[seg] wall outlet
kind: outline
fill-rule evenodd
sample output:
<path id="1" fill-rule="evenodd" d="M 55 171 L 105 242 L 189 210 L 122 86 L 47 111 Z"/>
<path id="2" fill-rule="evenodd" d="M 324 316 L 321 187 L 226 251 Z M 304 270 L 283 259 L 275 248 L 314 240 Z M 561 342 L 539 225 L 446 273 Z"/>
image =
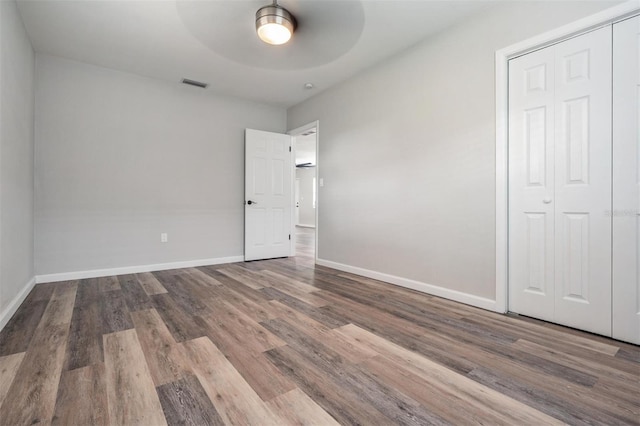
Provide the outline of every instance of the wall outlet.
<path id="1" fill-rule="evenodd" d="M 168 234 L 166 233 L 161 233 L 160 237 L 160 241 L 163 243 L 167 243 L 168 241 Z"/>
<path id="2" fill-rule="evenodd" d="M 322 187 L 324 186 L 324 180 L 325 179 L 321 178 L 319 180 L 319 186 Z"/>

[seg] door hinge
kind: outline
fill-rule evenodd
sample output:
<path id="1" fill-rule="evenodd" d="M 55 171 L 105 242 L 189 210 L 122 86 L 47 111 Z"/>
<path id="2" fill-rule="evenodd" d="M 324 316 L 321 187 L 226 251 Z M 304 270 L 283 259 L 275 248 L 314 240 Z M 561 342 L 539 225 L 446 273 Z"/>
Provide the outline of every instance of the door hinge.
<path id="1" fill-rule="evenodd" d="M 289 152 L 292 152 L 292 148 L 293 147 L 289 146 Z"/>
<path id="2" fill-rule="evenodd" d="M 291 234 L 289 234 L 289 240 L 291 240 Z"/>

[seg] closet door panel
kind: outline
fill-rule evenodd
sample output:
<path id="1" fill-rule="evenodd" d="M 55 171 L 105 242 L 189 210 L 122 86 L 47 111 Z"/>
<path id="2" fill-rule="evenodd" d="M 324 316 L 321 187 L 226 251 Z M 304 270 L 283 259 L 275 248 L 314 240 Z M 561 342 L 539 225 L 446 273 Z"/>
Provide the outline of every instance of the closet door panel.
<path id="1" fill-rule="evenodd" d="M 553 321 L 554 307 L 554 262 L 553 249 L 554 225 L 553 206 L 548 202 L 553 195 L 554 179 L 554 154 L 553 149 L 554 127 L 554 59 L 553 48 L 551 47 L 511 60 L 509 67 L 509 103 L 510 107 L 509 160 L 509 304 L 511 311 L 547 320 Z"/>
<path id="2" fill-rule="evenodd" d="M 613 25 L 613 71 L 614 77 L 613 92 L 613 130 L 614 140 L 613 163 L 613 248 L 613 337 L 619 339 L 639 344 L 640 340 L 640 17 L 635 17 Z"/>
<path id="3" fill-rule="evenodd" d="M 555 45 L 555 196 L 553 201 L 555 214 L 555 321 L 567 325 L 606 335 L 611 335 L 611 216 L 607 214 L 612 204 L 611 72 L 611 27 L 606 27 Z"/>

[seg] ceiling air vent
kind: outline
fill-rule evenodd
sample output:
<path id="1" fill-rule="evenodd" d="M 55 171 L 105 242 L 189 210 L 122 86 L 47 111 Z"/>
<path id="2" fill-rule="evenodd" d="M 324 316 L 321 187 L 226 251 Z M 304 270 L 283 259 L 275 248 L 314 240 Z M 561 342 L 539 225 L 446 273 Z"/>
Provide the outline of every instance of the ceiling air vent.
<path id="1" fill-rule="evenodd" d="M 205 88 L 209 85 L 206 83 L 205 83 L 189 79 L 184 78 L 183 80 L 182 78 L 182 83 L 185 84 L 201 88 Z"/>

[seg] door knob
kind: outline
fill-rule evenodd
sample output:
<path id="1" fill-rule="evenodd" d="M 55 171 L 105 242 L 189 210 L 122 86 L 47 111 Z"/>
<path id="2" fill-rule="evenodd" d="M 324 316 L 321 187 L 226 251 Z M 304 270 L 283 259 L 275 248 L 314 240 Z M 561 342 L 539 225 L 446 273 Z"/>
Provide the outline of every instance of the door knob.
<path id="1" fill-rule="evenodd" d="M 249 205 L 256 204 L 258 203 L 251 200 L 248 200 L 247 203 Z"/>
<path id="2" fill-rule="evenodd" d="M 548 204 L 552 202 L 551 198 L 547 198 L 549 197 L 543 199 L 543 203 Z"/>

